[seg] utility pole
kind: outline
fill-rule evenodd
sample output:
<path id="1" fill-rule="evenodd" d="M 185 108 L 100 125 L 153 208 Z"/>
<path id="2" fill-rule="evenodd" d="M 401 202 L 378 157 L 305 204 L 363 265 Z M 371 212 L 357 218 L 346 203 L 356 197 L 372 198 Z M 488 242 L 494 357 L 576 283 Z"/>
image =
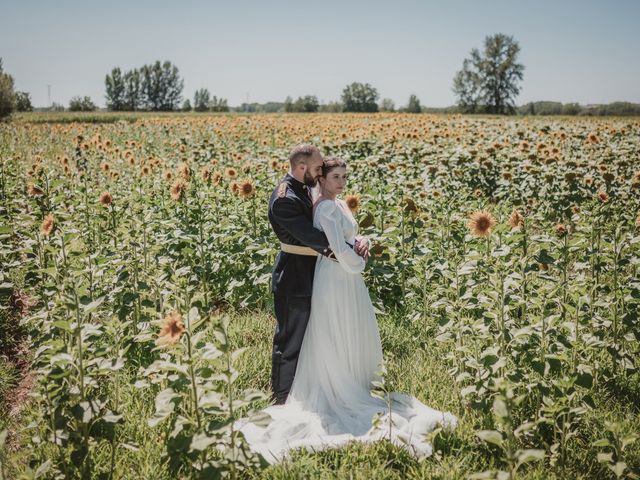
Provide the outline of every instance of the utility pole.
<path id="1" fill-rule="evenodd" d="M 51 86 L 49 83 L 47 86 L 48 93 L 48 97 L 47 106 L 49 109 L 51 106 Z"/>

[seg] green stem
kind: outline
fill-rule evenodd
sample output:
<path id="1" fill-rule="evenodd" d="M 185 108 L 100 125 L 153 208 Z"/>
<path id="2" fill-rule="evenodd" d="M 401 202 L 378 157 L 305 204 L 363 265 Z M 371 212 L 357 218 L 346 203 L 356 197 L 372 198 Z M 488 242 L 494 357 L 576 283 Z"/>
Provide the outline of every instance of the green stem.
<path id="1" fill-rule="evenodd" d="M 191 326 L 189 321 L 189 330 L 187 333 L 187 342 L 189 369 L 192 387 L 193 402 L 193 406 L 196 418 L 198 430 L 199 432 L 201 429 L 201 421 L 199 409 L 198 398 L 197 386 L 194 368 L 193 367 L 192 347 L 191 336 Z"/>

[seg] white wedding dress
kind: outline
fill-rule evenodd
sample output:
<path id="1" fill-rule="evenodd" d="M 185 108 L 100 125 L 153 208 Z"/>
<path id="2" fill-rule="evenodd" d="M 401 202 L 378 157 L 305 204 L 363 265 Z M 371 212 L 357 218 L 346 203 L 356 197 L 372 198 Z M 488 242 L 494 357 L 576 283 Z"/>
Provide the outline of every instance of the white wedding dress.
<path id="1" fill-rule="evenodd" d="M 362 277 L 365 263 L 344 241 L 354 244 L 358 225 L 343 200 L 320 200 L 314 210 L 314 226 L 324 231 L 338 262 L 321 256 L 317 260 L 313 285 L 311 313 L 303 341 L 291 391 L 285 404 L 271 406 L 263 410 L 273 418 L 267 427 L 259 427 L 242 418 L 236 423 L 252 450 L 261 454 L 271 464 L 286 458 L 292 449 L 302 447 L 313 451 L 340 446 L 352 441 L 370 442 L 389 437 L 389 421 L 392 420 L 390 441 L 406 448 L 419 458 L 431 455 L 432 447 L 423 437 L 438 426 L 454 427 L 458 421 L 452 414 L 431 409 L 413 397 L 395 392 L 391 394 L 391 415 L 386 401 L 371 395 L 371 380 L 380 380 L 375 372 L 379 370 L 383 358 L 378 328 L 372 303 Z M 381 415 L 377 428 L 371 424 L 378 411 Z"/>

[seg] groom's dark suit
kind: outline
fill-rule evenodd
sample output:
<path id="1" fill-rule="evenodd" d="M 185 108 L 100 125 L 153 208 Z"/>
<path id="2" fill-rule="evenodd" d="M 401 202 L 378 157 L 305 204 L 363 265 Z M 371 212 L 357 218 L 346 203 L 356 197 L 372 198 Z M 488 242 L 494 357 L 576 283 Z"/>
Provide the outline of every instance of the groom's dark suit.
<path id="1" fill-rule="evenodd" d="M 279 251 L 272 273 L 272 288 L 277 326 L 273 340 L 272 361 L 272 382 L 273 398 L 278 405 L 284 403 L 291 388 L 295 373 L 300 349 L 310 315 L 312 290 L 315 266 L 317 257 Z M 306 185 L 287 174 L 273 192 L 270 199 L 268 217 L 273 229 L 281 243 L 288 245 L 309 247 L 321 255 L 333 256 L 327 238 L 323 232 L 313 227 L 312 202 Z"/>

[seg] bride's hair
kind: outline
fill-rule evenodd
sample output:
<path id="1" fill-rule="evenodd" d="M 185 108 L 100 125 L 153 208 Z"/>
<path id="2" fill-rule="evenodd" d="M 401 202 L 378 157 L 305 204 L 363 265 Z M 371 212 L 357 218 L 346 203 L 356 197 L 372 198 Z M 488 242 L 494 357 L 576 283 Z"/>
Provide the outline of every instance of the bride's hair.
<path id="1" fill-rule="evenodd" d="M 335 156 L 324 157 L 323 161 L 322 172 L 322 176 L 326 178 L 328 173 L 335 168 L 342 167 L 347 167 L 346 162 L 342 158 Z"/>

